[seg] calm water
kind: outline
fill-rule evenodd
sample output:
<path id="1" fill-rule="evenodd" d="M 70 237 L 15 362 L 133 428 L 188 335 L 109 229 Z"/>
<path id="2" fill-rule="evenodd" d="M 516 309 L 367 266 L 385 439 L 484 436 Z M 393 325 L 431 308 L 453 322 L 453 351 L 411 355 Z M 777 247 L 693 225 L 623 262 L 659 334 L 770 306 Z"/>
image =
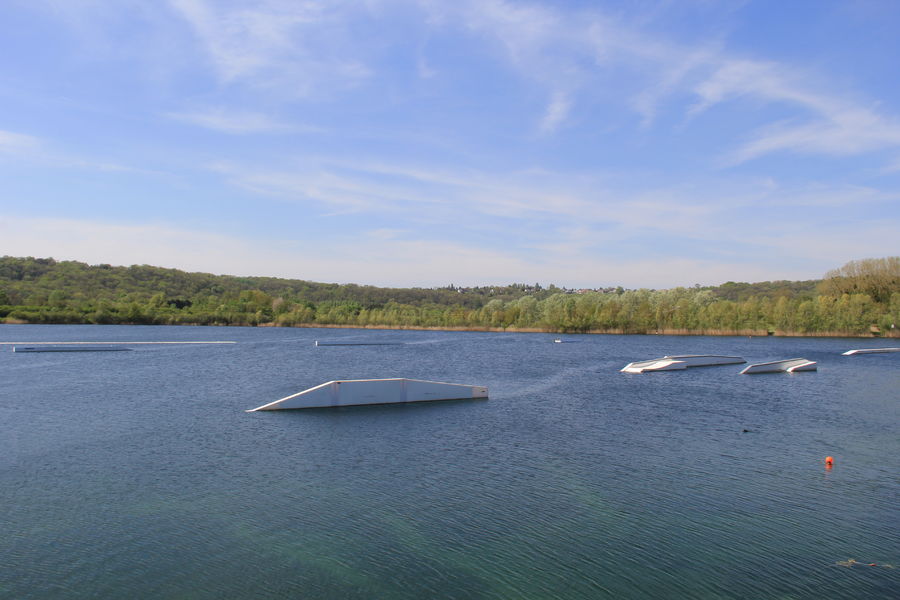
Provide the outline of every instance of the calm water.
<path id="1" fill-rule="evenodd" d="M 0 598 L 321 598 L 460 599 L 641 598 L 865 599 L 900 597 L 900 354 L 840 357 L 847 348 L 898 345 L 881 340 L 602 336 L 564 336 L 574 343 L 552 344 L 555 335 L 337 330 L 2 325 L 0 341 L 236 340 L 228 346 L 144 346 L 132 352 L 21 354 L 0 346 L 0 496 Z M 250 414 L 243 411 L 332 379 L 394 376 L 488 385 L 491 400 Z M 677 353 L 737 354 L 753 362 L 802 356 L 819 362 L 819 372 L 739 376 L 740 365 L 641 375 L 617 372 L 626 362 Z M 315 340 L 406 342 L 395 346 L 314 347 Z M 850 558 L 877 566 L 837 566 Z M 833 470 L 823 468 L 825 455 L 836 457 Z"/>

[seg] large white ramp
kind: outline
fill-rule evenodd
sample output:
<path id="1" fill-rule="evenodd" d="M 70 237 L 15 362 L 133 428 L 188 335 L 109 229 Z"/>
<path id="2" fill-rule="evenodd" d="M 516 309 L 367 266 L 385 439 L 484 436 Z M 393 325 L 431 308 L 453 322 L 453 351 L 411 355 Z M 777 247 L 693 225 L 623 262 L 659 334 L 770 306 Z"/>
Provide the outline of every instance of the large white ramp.
<path id="1" fill-rule="evenodd" d="M 330 381 L 281 399 L 247 411 L 247 412 L 294 409 L 331 407 L 447 400 L 488 398 L 487 387 L 402 378 L 389 379 L 367 379 Z"/>

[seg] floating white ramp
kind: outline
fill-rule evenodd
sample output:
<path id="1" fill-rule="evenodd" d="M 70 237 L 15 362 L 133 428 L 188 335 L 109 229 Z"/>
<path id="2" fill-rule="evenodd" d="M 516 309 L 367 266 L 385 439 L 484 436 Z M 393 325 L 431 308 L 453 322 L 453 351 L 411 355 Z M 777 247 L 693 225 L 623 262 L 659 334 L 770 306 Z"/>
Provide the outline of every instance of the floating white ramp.
<path id="1" fill-rule="evenodd" d="M 674 355 L 655 359 L 633 362 L 626 365 L 620 372 L 639 373 L 662 371 L 681 370 L 692 367 L 723 365 L 734 364 L 741 364 L 747 362 L 743 357 L 712 355 Z"/>
<path id="2" fill-rule="evenodd" d="M 405 345 L 405 342 L 332 342 L 315 340 L 315 346 L 382 346 Z"/>
<path id="3" fill-rule="evenodd" d="M 847 356 L 859 354 L 885 353 L 896 352 L 900 352 L 900 348 L 887 347 L 889 348 L 854 349 L 846 351 L 841 355 Z"/>
<path id="4" fill-rule="evenodd" d="M 447 400 L 488 398 L 488 391 L 487 387 L 401 378 L 370 379 L 330 381 L 251 410 L 246 412 L 293 409 L 400 403 Z"/>
<path id="5" fill-rule="evenodd" d="M 742 374 L 754 374 L 765 373 L 786 372 L 790 373 L 802 371 L 817 371 L 817 363 L 804 358 L 795 358 L 754 364 L 748 366 L 739 373 Z"/>
<path id="6" fill-rule="evenodd" d="M 90 352 L 113 351 L 127 351 L 133 349 L 124 346 L 143 345 L 174 345 L 197 344 L 235 344 L 235 341 L 115 341 L 109 342 L 87 341 L 61 341 L 53 342 L 37 341 L 7 342 L 0 342 L 0 346 L 13 346 L 13 352 Z"/>
<path id="7" fill-rule="evenodd" d="M 172 345 L 195 344 L 235 344 L 235 341 L 48 341 L 21 341 L 15 342 L 1 341 L 0 345 L 156 345 L 165 344 Z"/>
<path id="8" fill-rule="evenodd" d="M 683 361 L 665 358 L 661 359 L 656 359 L 645 361 L 641 361 L 630 363 L 623 368 L 620 372 L 635 373 L 639 373 L 660 371 L 683 370 L 687 368 L 687 364 Z"/>
<path id="9" fill-rule="evenodd" d="M 101 352 L 124 351 L 130 351 L 131 348 L 115 345 L 55 345 L 43 344 L 41 345 L 14 346 L 12 351 L 17 353 L 26 352 Z"/>

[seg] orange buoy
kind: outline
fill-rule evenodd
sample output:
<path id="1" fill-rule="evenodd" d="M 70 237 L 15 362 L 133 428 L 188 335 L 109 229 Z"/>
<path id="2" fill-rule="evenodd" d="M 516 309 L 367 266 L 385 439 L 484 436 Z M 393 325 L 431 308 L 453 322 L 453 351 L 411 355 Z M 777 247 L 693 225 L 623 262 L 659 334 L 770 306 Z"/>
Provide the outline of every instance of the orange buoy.
<path id="1" fill-rule="evenodd" d="M 833 465 L 834 460 L 832 456 L 827 456 L 825 459 L 825 464 L 827 468 L 831 468 Z"/>

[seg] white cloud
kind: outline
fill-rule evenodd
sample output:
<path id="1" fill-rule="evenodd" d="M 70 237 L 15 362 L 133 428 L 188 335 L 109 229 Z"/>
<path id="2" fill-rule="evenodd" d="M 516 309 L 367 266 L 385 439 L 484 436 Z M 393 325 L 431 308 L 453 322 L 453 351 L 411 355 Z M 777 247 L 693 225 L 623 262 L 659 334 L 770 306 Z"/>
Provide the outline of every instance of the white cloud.
<path id="1" fill-rule="evenodd" d="M 329 88 L 351 86 L 370 75 L 370 71 L 358 57 L 352 56 L 352 45 L 347 28 L 349 14 L 341 2 L 331 4 L 269 0 L 258 4 L 238 6 L 204 0 L 169 0 L 174 10 L 190 24 L 223 83 L 241 82 L 278 91 L 294 97 L 306 96 L 323 87 Z"/>
<path id="2" fill-rule="evenodd" d="M 585 27 L 585 23 L 593 25 L 594 31 L 598 25 L 599 15 L 568 14 L 538 3 L 510 2 L 503 0 L 462 1 L 451 3 L 421 0 L 417 3 L 430 17 L 427 21 L 441 26 L 456 25 L 487 44 L 494 52 L 523 78 L 551 91 L 551 99 L 539 121 L 539 128 L 542 133 L 554 132 L 567 118 L 574 101 L 573 96 L 591 79 L 590 70 L 597 65 L 585 65 L 594 61 L 584 53 L 592 47 L 588 42 L 593 32 Z"/>
<path id="3" fill-rule="evenodd" d="M 312 163 L 287 170 L 258 169 L 252 166 L 223 163 L 209 165 L 210 169 L 223 175 L 230 184 L 254 193 L 283 198 L 287 201 L 302 203 L 317 203 L 322 210 L 330 214 L 352 212 L 398 212 L 409 204 L 422 204 L 430 202 L 429 198 L 419 195 L 406 187 L 369 181 L 363 178 L 342 174 L 332 167 Z"/>
<path id="4" fill-rule="evenodd" d="M 730 55 L 718 38 L 692 47 L 664 40 L 622 20 L 596 10 L 564 12 L 544 5 L 511 3 L 500 0 L 456 3 L 453 9 L 425 2 L 425 6 L 440 11 L 442 22 L 454 19 L 488 39 L 495 39 L 518 71 L 552 91 L 553 97 L 541 120 L 541 131 L 553 131 L 564 122 L 578 96 L 604 89 L 611 82 L 610 64 L 629 73 L 629 81 L 619 92 L 631 96 L 630 104 L 642 117 L 643 128 L 651 126 L 664 102 L 692 93 L 697 101 L 685 111 L 686 116 L 694 120 L 712 107 L 729 101 L 752 100 L 741 107 L 752 114 L 761 106 L 776 104 L 794 112 L 791 122 L 773 123 L 756 131 L 732 154 L 731 163 L 747 161 L 770 153 L 787 151 L 806 154 L 851 155 L 900 146 L 900 118 L 881 114 L 848 98 L 844 91 L 826 88 L 812 76 L 785 63 Z"/>
<path id="5" fill-rule="evenodd" d="M 492 219 L 566 219 L 571 218 L 608 219 L 610 211 L 597 205 L 598 198 L 611 206 L 615 201 L 594 190 L 586 199 L 580 191 L 571 189 L 571 175 L 526 173 L 492 174 L 468 170 L 429 169 L 425 167 L 367 161 L 333 160 L 311 158 L 297 161 L 297 167 L 281 170 L 261 169 L 248 165 L 225 163 L 210 165 L 211 169 L 222 174 L 232 184 L 246 190 L 302 203 L 317 202 L 325 212 L 356 212 L 378 214 L 391 214 L 408 221 L 435 223 L 463 223 L 477 216 L 483 224 Z M 467 227 L 477 227 L 478 220 Z"/>
<path id="6" fill-rule="evenodd" d="M 679 92 L 696 73 L 712 62 L 715 52 L 702 48 L 694 50 L 685 50 L 662 48 L 660 42 L 656 42 L 657 49 L 652 52 L 643 51 L 643 56 L 651 62 L 660 65 L 658 74 L 645 83 L 643 88 L 634 95 L 632 106 L 642 117 L 641 126 L 646 129 L 654 123 L 661 104 L 668 97 Z"/>
<path id="7" fill-rule="evenodd" d="M 74 27 L 93 27 L 93 38 L 113 38 L 103 28 L 111 29 L 122 15 L 135 13 L 155 30 L 155 40 L 161 40 L 165 14 L 187 24 L 221 84 L 242 85 L 273 93 L 275 103 L 351 89 L 366 81 L 375 81 L 380 62 L 410 35 L 426 37 L 431 30 L 442 28 L 465 32 L 467 44 L 479 44 L 525 80 L 541 87 L 552 99 L 534 118 L 541 133 L 555 132 L 566 123 L 574 106 L 587 108 L 598 101 L 622 102 L 639 114 L 639 127 L 650 128 L 662 111 L 681 113 L 696 120 L 713 107 L 727 102 L 740 103 L 739 110 L 760 115 L 759 107 L 781 106 L 783 115 L 732 143 L 731 165 L 778 152 L 843 156 L 900 146 L 900 117 L 878 111 L 796 67 L 760 57 L 738 56 L 728 52 L 726 38 L 715 32 L 690 45 L 653 32 L 647 21 L 604 8 L 562 9 L 555 4 L 501 0 L 461 0 L 452 3 L 429 0 L 383 0 L 318 2 L 287 0 L 261 0 L 252 3 L 205 0 L 168 0 L 169 11 L 135 0 L 117 13 L 98 1 L 78 2 L 75 9 L 49 0 L 42 4 Z M 229 120 L 213 111 L 187 111 L 173 115 L 222 132 L 279 131 L 284 124 L 252 111 Z M 435 79 L 436 70 L 427 54 L 427 45 L 411 43 L 410 69 L 425 79 Z M 405 27 L 402 35 L 382 39 L 378 33 L 400 13 Z M 696 100 L 688 106 L 682 105 L 688 95 Z"/>
<path id="8" fill-rule="evenodd" d="M 541 121 L 540 126 L 540 130 L 544 133 L 550 133 L 556 130 L 559 126 L 566 118 L 571 107 L 571 102 L 567 94 L 556 92 L 553 96 Z"/>
<path id="9" fill-rule="evenodd" d="M 37 138 L 29 135 L 0 130 L 0 153 L 16 154 L 24 152 L 31 152 L 38 149 L 41 145 L 41 141 Z"/>
<path id="10" fill-rule="evenodd" d="M 299 204 L 315 217 L 351 213 L 371 231 L 352 230 L 354 238 L 311 248 L 274 241 L 285 261 L 272 263 L 254 241 L 164 226 L 149 228 L 68 222 L 31 227 L 37 238 L 52 248 L 60 236 L 70 257 L 83 260 L 77 244 L 97 256 L 204 270 L 313 277 L 289 269 L 295 263 L 319 278 L 410 284 L 432 276 L 464 282 L 467 270 L 482 281 L 540 280 L 572 285 L 592 283 L 663 286 L 707 282 L 718 272 L 729 279 L 793 277 L 775 254 L 812 263 L 827 255 L 823 270 L 839 265 L 859 246 L 878 256 L 897 246 L 889 236 L 898 224 L 889 193 L 853 184 L 853 173 L 823 173 L 821 182 L 782 187 L 774 177 L 770 183 L 713 176 L 703 172 L 700 156 L 726 157 L 730 166 L 778 153 L 841 157 L 883 150 L 895 157 L 900 143 L 900 120 L 890 111 L 803 70 L 756 55 L 736 56 L 721 38 L 687 43 L 598 9 L 563 9 L 559 3 L 493 0 L 369 0 L 320 3 L 290 0 L 176 0 L 147 10 L 166 33 L 148 31 L 146 19 L 136 26 L 127 11 L 92 0 L 82 25 L 135 54 L 144 50 L 116 27 L 127 22 L 143 40 L 172 36 L 184 60 L 163 65 L 174 73 L 147 98 L 151 104 L 106 111 L 114 118 L 80 125 L 99 127 L 97 140 L 114 138 L 106 127 L 129 120 L 135 125 L 169 108 L 168 118 L 231 134 L 314 131 L 287 118 L 331 119 L 336 136 L 316 138 L 316 148 L 300 135 L 279 138 L 277 148 L 246 138 L 211 148 L 207 136 L 197 136 L 179 149 L 179 186 L 197 189 L 198 214 L 208 212 L 209 177 L 190 170 L 216 156 L 255 156 L 255 164 L 217 163 L 208 167 L 243 192 L 239 200 Z M 88 156 L 92 136 L 68 143 L 0 130 L 0 153 L 5 163 L 111 171 L 138 171 Z M 517 101 L 485 134 L 476 130 L 498 103 L 479 101 L 477 86 L 484 78 L 511 74 L 523 85 L 506 87 L 497 97 Z M 115 151 L 120 160 L 143 160 L 167 141 L 137 130 L 133 139 L 122 129 L 100 154 Z M 477 249 L 459 240 L 416 240 L 425 227 L 479 240 Z M 878 212 L 885 226 L 867 222 L 852 232 L 847 210 Z M 369 84 L 357 98 L 302 102 L 320 91 L 336 96 L 363 82 Z M 566 139 L 577 116 L 580 126 L 608 127 L 609 141 L 588 130 Z M 607 148 L 592 157 L 590 141 L 622 144 L 622 162 Z M 659 130 L 680 119 L 687 145 Z M 182 88 L 179 76 L 197 77 L 197 59 L 218 84 L 201 77 Z M 134 183 L 118 176 L 104 181 L 118 193 Z M 629 164 L 618 173 L 603 173 L 604 164 Z M 706 129 L 712 121 L 728 123 L 723 132 Z M 627 127 L 642 130 L 631 148 Z M 496 152 L 497 140 L 510 141 L 509 152 Z M 341 114 L 357 128 L 341 130 Z M 406 120 L 408 106 L 423 111 Z M 64 231 L 87 232 L 78 241 Z M 512 148 L 518 138 L 529 152 Z M 834 239 L 842 247 L 823 250 Z M 104 10 L 114 17 L 94 20 Z M 690 145 L 684 159 L 674 154 Z M 739 261 L 753 261 L 755 272 Z"/>
<path id="11" fill-rule="evenodd" d="M 53 141 L 43 139 L 30 135 L 0 130 L 0 156 L 4 156 L 9 161 L 21 162 L 25 164 L 67 169 L 78 169 L 108 172 L 127 172 L 151 174 L 160 174 L 151 170 L 135 168 L 98 158 L 72 155 L 53 147 Z"/>
<path id="12" fill-rule="evenodd" d="M 759 131 L 745 144 L 733 154 L 732 161 L 738 163 L 779 151 L 791 151 L 804 154 L 816 154 L 832 156 L 847 156 L 900 146 L 900 123 L 868 110 L 851 107 L 841 110 L 836 110 L 821 114 L 821 119 L 804 124 L 776 123 Z"/>
<path id="13" fill-rule="evenodd" d="M 424 226 L 439 226 L 467 239 L 486 239 L 488 244 L 505 244 L 523 255 L 547 253 L 574 256 L 579 249 L 586 256 L 618 253 L 620 244 L 631 244 L 635 252 L 646 253 L 667 243 L 683 246 L 662 252 L 685 252 L 736 256 L 749 250 L 764 253 L 767 241 L 757 233 L 764 230 L 787 238 L 804 223 L 817 228 L 825 239 L 833 229 L 843 227 L 846 207 L 875 210 L 896 200 L 896 196 L 865 186 L 814 184 L 784 186 L 771 179 L 724 178 L 699 184 L 647 183 L 636 186 L 632 176 L 612 187 L 602 174 L 555 173 L 546 171 L 494 173 L 358 160 L 306 159 L 295 168 L 281 170 L 259 169 L 250 165 L 222 164 L 212 167 L 234 185 L 249 191 L 311 207 L 320 216 L 353 213 L 388 219 L 413 232 Z M 518 237 L 502 233 L 513 230 L 519 231 Z"/>
<path id="14" fill-rule="evenodd" d="M 166 113 L 167 117 L 209 129 L 226 133 L 235 134 L 266 133 L 285 133 L 299 131 L 317 131 L 317 128 L 293 125 L 276 120 L 263 113 L 244 111 L 232 111 L 221 108 L 210 108 L 210 109 L 188 112 L 178 112 Z"/>
<path id="15" fill-rule="evenodd" d="M 838 156 L 854 155 L 885 148 L 900 146 L 900 121 L 850 101 L 833 92 L 816 90 L 813 84 L 807 83 L 808 77 L 783 65 L 747 60 L 726 59 L 718 61 L 711 75 L 694 88 L 700 100 L 691 110 L 691 115 L 696 115 L 717 104 L 743 97 L 792 106 L 798 111 L 793 119 L 770 124 L 752 134 L 750 140 L 734 152 L 731 161 L 738 163 L 779 151 Z"/>

